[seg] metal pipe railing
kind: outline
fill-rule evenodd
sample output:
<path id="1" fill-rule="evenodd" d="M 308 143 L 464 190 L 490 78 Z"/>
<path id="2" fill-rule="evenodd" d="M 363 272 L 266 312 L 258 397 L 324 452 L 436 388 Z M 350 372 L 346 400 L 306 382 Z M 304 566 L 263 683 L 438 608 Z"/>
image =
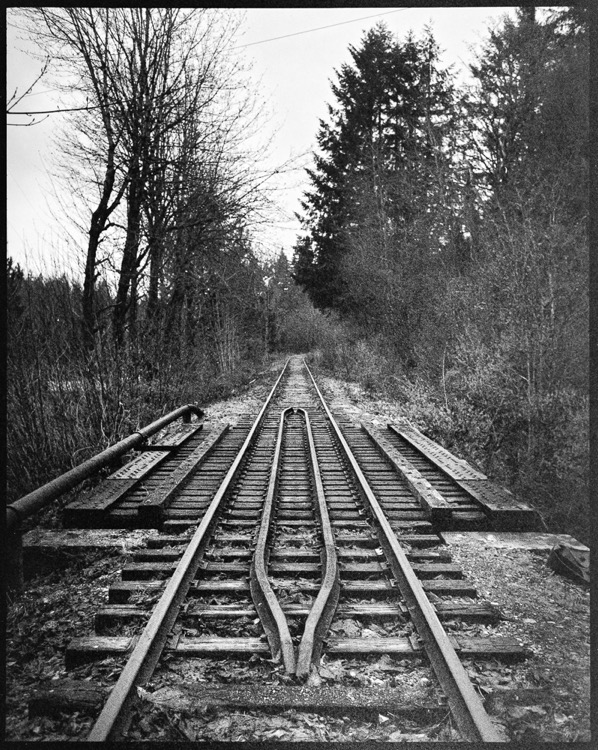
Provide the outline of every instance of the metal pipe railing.
<path id="1" fill-rule="evenodd" d="M 120 456 L 142 444 L 151 436 L 181 416 L 184 422 L 189 422 L 192 413 L 199 417 L 203 417 L 204 411 L 195 405 L 189 404 L 175 410 L 157 420 L 57 478 L 28 494 L 6 507 L 6 527 L 8 533 L 15 532 L 23 520 L 49 504 L 57 498 L 112 462 Z"/>

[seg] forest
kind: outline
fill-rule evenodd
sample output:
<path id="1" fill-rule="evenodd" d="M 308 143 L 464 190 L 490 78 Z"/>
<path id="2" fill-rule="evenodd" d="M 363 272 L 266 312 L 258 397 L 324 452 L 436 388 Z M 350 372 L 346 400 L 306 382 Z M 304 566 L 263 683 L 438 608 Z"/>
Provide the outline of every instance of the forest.
<path id="1" fill-rule="evenodd" d="M 589 30 L 583 8 L 559 8 L 542 16 L 529 6 L 488 31 L 463 84 L 445 65 L 431 31 L 396 39 L 384 24 L 375 25 L 334 72 L 327 118 L 322 120 L 299 216 L 302 228 L 292 252 L 266 258 L 256 247 L 253 228 L 266 220 L 272 200 L 258 154 L 248 148 L 247 133 L 259 126 L 259 111 L 245 72 L 229 53 L 236 21 L 222 9 L 21 8 L 20 23 L 62 73 L 63 84 L 88 104 L 69 118 L 59 148 L 63 184 L 85 200 L 79 218 L 88 244 L 67 249 L 81 261 L 81 274 L 34 275 L 7 259 L 7 497 L 10 502 L 85 460 L 163 413 L 185 403 L 207 404 L 239 390 L 275 357 L 302 351 L 319 371 L 359 384 L 371 395 L 411 403 L 419 429 L 477 466 L 539 510 L 548 530 L 567 532 L 588 543 L 588 314 Z"/>

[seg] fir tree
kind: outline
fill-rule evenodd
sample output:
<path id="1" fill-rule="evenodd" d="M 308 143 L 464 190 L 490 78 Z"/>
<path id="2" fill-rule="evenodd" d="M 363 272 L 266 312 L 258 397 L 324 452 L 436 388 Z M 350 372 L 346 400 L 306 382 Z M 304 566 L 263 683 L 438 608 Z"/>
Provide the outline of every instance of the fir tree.
<path id="1" fill-rule="evenodd" d="M 438 49 L 430 31 L 418 42 L 410 34 L 404 43 L 395 40 L 384 24 L 379 24 L 365 35 L 359 48 L 349 47 L 353 64 L 343 64 L 331 90 L 337 102 L 328 106 L 329 122 L 321 121 L 317 139 L 320 153 L 314 155 L 315 168 L 308 171 L 313 188 L 304 195 L 302 220 L 305 232 L 295 247 L 295 279 L 307 290 L 316 307 L 336 309 L 347 312 L 353 303 L 342 272 L 342 262 L 347 250 L 348 237 L 357 227 L 365 205 L 370 206 L 373 193 L 382 222 L 398 226 L 407 224 L 419 213 L 428 210 L 428 167 L 433 161 L 437 165 L 451 112 L 452 92 L 447 72 L 438 69 Z"/>

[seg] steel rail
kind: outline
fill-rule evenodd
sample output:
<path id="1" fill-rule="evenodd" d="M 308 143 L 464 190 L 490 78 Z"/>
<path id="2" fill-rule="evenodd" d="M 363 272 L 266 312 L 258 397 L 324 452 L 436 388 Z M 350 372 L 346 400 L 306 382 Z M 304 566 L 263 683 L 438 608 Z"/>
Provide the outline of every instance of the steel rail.
<path id="1" fill-rule="evenodd" d="M 317 500 L 317 507 L 324 544 L 321 552 L 322 564 L 324 573 L 320 590 L 313 604 L 306 621 L 302 638 L 299 645 L 296 674 L 302 678 L 309 674 L 311 666 L 319 661 L 323 646 L 323 640 L 330 626 L 340 596 L 340 581 L 334 536 L 332 531 L 311 425 L 307 411 L 303 409 L 296 410 L 304 414 L 313 476 Z"/>
<path id="2" fill-rule="evenodd" d="M 28 494 L 6 507 L 6 529 L 8 533 L 15 531 L 22 521 L 86 479 L 92 476 L 98 471 L 129 451 L 140 446 L 152 435 L 181 416 L 185 422 L 189 422 L 191 412 L 202 418 L 204 411 L 198 407 L 190 404 L 181 407 L 162 417 L 72 469 Z"/>
<path id="3" fill-rule="evenodd" d="M 136 687 L 147 681 L 151 676 L 166 644 L 182 603 L 195 576 L 208 540 L 208 535 L 227 491 L 232 483 L 260 425 L 288 365 L 287 360 L 243 444 L 216 493 L 170 579 L 121 674 L 88 736 L 86 741 L 101 742 L 118 739 L 127 729 L 130 721 L 130 709 L 136 696 Z"/>
<path id="4" fill-rule="evenodd" d="M 364 496 L 367 500 L 381 534 L 381 541 L 391 568 L 429 658 L 432 667 L 446 696 L 458 729 L 466 740 L 480 742 L 503 742 L 507 739 L 493 724 L 473 686 L 450 641 L 411 566 L 393 530 L 322 395 L 305 360 L 305 366 L 333 429 L 343 449 L 357 479 Z"/>
<path id="5" fill-rule="evenodd" d="M 286 617 L 268 579 L 267 572 L 268 541 L 271 533 L 271 526 L 274 502 L 277 490 L 280 460 L 286 415 L 294 410 L 291 406 L 281 412 L 279 425 L 267 492 L 263 507 L 259 531 L 250 569 L 250 589 L 252 598 L 265 631 L 273 657 L 277 662 L 281 657 L 286 673 L 295 674 L 296 663 L 293 644 Z"/>

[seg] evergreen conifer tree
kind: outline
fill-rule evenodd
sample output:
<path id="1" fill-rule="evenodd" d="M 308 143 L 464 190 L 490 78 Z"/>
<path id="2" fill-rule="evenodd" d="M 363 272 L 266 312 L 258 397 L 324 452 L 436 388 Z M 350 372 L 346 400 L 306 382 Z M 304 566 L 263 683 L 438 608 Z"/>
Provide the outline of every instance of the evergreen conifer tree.
<path id="1" fill-rule="evenodd" d="M 321 121 L 317 139 L 320 153 L 314 155 L 315 168 L 308 171 L 313 188 L 304 195 L 302 221 L 305 231 L 295 247 L 294 271 L 296 279 L 308 293 L 316 307 L 336 309 L 350 314 L 353 301 L 342 271 L 342 261 L 347 252 L 348 238 L 357 229 L 366 205 L 370 211 L 372 195 L 378 207 L 382 222 L 397 226 L 408 224 L 415 216 L 428 209 L 428 168 L 433 162 L 437 165 L 452 105 L 452 91 L 448 73 L 438 68 L 438 48 L 430 31 L 419 42 L 411 35 L 402 43 L 395 39 L 382 22 L 365 34 L 360 47 L 349 47 L 353 64 L 343 64 L 337 73 L 338 83 L 331 85 L 336 104 L 328 105 L 329 122 Z"/>

